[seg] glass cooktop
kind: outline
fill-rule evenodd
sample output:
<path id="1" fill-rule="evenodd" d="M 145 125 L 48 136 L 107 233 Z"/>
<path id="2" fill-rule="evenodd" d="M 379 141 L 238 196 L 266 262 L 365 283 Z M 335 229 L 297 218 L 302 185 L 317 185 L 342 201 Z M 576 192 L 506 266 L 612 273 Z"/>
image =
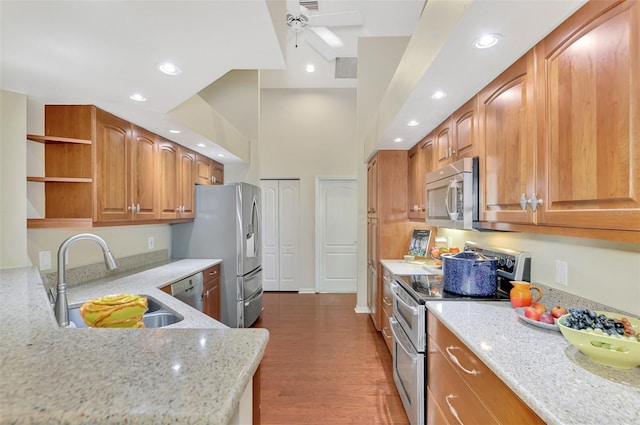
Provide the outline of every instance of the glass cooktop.
<path id="1" fill-rule="evenodd" d="M 482 301 L 509 301 L 509 294 L 499 288 L 495 294 L 490 296 L 467 296 L 451 293 L 444 290 L 444 284 L 442 275 L 396 275 L 397 281 L 418 301 L 423 304 L 427 301 L 440 300 L 455 301 L 453 300 Z"/>

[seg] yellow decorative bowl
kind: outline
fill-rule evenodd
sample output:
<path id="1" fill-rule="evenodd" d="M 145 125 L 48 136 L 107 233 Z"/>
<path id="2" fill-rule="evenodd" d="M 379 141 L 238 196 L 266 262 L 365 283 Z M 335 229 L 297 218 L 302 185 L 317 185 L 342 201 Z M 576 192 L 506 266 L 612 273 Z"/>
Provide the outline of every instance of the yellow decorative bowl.
<path id="1" fill-rule="evenodd" d="M 619 337 L 573 329 L 564 324 L 564 319 L 571 314 L 567 314 L 562 316 L 557 322 L 560 331 L 567 340 L 592 361 L 612 367 L 624 369 L 632 369 L 640 365 L 640 342 L 636 339 L 624 337 Z M 640 330 L 640 320 L 626 315 L 616 313 L 600 311 L 596 311 L 597 315 L 604 314 L 608 318 L 621 319 L 625 316 L 629 321 L 637 334 Z"/>
<path id="2" fill-rule="evenodd" d="M 143 314 L 147 311 L 147 298 L 139 295 L 131 294 L 119 294 L 101 297 L 85 303 L 80 307 L 80 313 L 85 323 L 90 327 L 133 328 L 145 327 L 142 321 Z"/>

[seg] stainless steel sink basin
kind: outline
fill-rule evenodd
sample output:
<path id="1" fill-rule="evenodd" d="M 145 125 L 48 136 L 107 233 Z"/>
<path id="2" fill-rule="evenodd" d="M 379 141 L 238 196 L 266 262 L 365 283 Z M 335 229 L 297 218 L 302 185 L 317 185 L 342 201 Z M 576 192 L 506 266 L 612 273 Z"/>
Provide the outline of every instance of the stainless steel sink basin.
<path id="1" fill-rule="evenodd" d="M 183 320 L 183 317 L 154 298 L 147 295 L 142 295 L 147 298 L 148 311 L 143 315 L 143 322 L 146 328 L 160 328 L 177 323 Z M 89 328 L 84 322 L 80 314 L 80 308 L 83 303 L 79 303 L 69 307 L 69 321 L 74 323 L 77 328 Z"/>

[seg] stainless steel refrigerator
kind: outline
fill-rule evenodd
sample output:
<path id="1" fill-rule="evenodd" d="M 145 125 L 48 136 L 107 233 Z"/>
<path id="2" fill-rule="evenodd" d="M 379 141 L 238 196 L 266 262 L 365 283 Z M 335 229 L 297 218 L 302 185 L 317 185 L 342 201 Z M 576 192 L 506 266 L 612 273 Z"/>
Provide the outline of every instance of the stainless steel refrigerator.
<path id="1" fill-rule="evenodd" d="M 172 258 L 203 258 L 222 259 L 221 270 L 221 319 L 224 324 L 236 328 L 249 327 L 256 321 L 263 309 L 262 265 L 260 208 L 261 188 L 244 182 L 224 185 L 197 185 L 195 191 L 195 218 L 193 222 L 172 225 Z"/>

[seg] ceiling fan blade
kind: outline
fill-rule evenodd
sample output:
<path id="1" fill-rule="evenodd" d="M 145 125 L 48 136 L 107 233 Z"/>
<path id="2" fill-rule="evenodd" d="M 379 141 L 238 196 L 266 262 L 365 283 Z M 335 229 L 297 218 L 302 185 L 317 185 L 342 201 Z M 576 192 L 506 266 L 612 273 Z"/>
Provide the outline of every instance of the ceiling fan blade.
<path id="1" fill-rule="evenodd" d="M 326 42 L 317 36 L 315 32 L 309 32 L 308 35 L 313 35 L 305 39 L 306 43 L 313 48 L 328 61 L 335 60 L 336 56 L 336 52 L 334 48 L 330 47 Z"/>
<path id="2" fill-rule="evenodd" d="M 336 48 L 341 47 L 345 44 L 343 42 L 336 34 L 326 27 L 309 27 L 309 29 L 315 33 L 319 37 L 327 44 L 331 47 Z"/>
<path id="3" fill-rule="evenodd" d="M 335 27 L 348 26 L 357 26 L 363 24 L 363 19 L 360 11 L 355 10 L 353 11 L 340 12 L 324 14 L 318 14 L 309 16 L 309 23 L 313 26 Z"/>

